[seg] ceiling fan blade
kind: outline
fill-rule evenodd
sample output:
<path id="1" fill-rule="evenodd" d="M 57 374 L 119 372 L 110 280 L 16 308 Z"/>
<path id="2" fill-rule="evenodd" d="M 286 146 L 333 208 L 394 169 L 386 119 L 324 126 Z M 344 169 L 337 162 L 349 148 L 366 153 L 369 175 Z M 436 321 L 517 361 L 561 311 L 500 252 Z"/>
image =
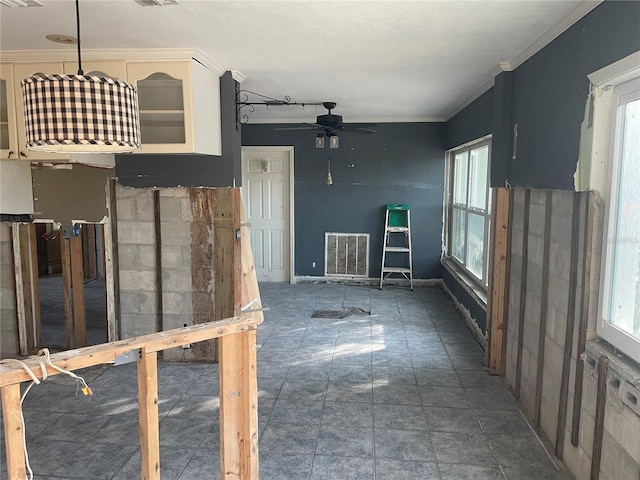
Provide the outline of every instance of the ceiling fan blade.
<path id="1" fill-rule="evenodd" d="M 318 128 L 314 126 L 307 126 L 303 127 L 287 127 L 275 128 L 272 130 L 277 131 L 285 131 L 304 130 L 317 130 Z"/>
<path id="2" fill-rule="evenodd" d="M 375 127 L 380 126 L 376 123 L 346 123 L 341 125 L 347 127 L 364 128 L 366 129 L 370 127 Z"/>
<path id="3" fill-rule="evenodd" d="M 376 131 L 371 129 L 351 127 L 350 125 L 344 125 L 339 131 L 347 133 L 372 134 L 377 132 Z"/>

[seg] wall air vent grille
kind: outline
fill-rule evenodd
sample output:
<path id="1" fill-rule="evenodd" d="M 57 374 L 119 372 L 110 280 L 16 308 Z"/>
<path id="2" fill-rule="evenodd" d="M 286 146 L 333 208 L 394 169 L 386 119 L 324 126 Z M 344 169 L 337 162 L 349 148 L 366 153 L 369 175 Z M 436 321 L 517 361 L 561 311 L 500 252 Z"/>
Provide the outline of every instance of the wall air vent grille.
<path id="1" fill-rule="evenodd" d="M 333 233 L 325 232 L 325 276 L 337 276 L 360 277 L 368 278 L 369 274 L 369 241 L 370 235 L 367 233 Z"/>

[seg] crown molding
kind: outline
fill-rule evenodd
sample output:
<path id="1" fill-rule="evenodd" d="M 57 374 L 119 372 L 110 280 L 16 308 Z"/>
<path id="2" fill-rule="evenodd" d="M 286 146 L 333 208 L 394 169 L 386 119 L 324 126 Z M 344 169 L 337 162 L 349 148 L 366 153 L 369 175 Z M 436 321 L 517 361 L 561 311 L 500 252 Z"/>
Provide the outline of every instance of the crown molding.
<path id="1" fill-rule="evenodd" d="M 232 76 L 233 79 L 239 83 L 241 83 L 246 79 L 246 75 L 245 75 L 239 71 L 235 70 L 231 70 Z"/>
<path id="2" fill-rule="evenodd" d="M 583 1 L 573 10 L 567 15 L 561 19 L 515 57 L 508 62 L 514 70 L 551 42 L 570 27 L 599 5 L 604 0 L 589 0 Z"/>
<path id="3" fill-rule="evenodd" d="M 345 122 L 346 125 L 353 123 L 438 123 L 446 121 L 445 117 L 359 117 L 357 118 L 349 117 L 349 120 Z M 305 120 L 305 118 L 249 118 L 248 125 L 266 124 L 299 124 Z"/>
<path id="4" fill-rule="evenodd" d="M 106 61 L 110 60 L 137 61 L 148 61 L 167 62 L 194 59 L 220 77 L 225 71 L 223 67 L 209 58 L 198 49 L 175 48 L 175 49 L 82 49 L 82 61 Z M 73 49 L 53 49 L 49 50 L 0 51 L 0 58 L 1 62 L 24 63 L 30 63 L 60 61 L 77 61 L 77 51 Z"/>

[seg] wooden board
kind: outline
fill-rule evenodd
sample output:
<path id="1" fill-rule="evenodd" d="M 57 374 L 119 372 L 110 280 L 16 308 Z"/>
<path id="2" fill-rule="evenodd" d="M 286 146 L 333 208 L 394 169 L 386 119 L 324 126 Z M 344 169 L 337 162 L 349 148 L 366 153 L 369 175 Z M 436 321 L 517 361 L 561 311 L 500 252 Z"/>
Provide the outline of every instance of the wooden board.
<path id="1" fill-rule="evenodd" d="M 69 349 L 72 347 L 73 315 L 71 272 L 70 242 L 62 237 L 62 230 L 60 230 L 61 263 L 62 271 L 63 294 L 65 319 L 65 338 L 66 348 Z"/>
<path id="2" fill-rule="evenodd" d="M 517 357 L 514 393 L 515 397 L 519 399 L 521 391 L 522 363 L 523 357 L 524 335 L 524 330 L 526 306 L 526 295 L 528 257 L 528 249 L 530 198 L 531 190 L 525 189 L 523 223 L 522 256 L 521 271 L 521 282 L 518 327 Z"/>
<path id="3" fill-rule="evenodd" d="M 138 394 L 139 416 L 139 436 L 141 451 L 141 480 L 160 480 L 159 426 L 158 405 L 157 352 L 148 353 L 144 352 L 138 362 Z"/>
<path id="4" fill-rule="evenodd" d="M 26 474 L 25 455 L 23 444 L 23 430 L 20 400 L 20 384 L 5 385 L 1 388 L 6 456 L 6 465 L 9 479 L 22 479 L 27 478 Z"/>
<path id="5" fill-rule="evenodd" d="M 76 347 L 81 347 L 86 345 L 86 325 L 84 295 L 84 279 L 82 249 L 82 241 L 80 236 L 70 238 L 70 249 L 73 299 L 74 325 L 74 338 Z"/>
<path id="6" fill-rule="evenodd" d="M 221 338 L 219 342 L 221 473 L 222 480 L 246 480 L 257 479 L 259 474 L 258 457 L 256 332 L 243 332 L 242 335 Z M 215 245 L 214 250 L 215 282 L 215 318 L 233 311 L 236 315 L 241 309 L 243 273 L 242 263 L 241 202 L 239 189 L 217 189 L 213 191 Z"/>
<path id="7" fill-rule="evenodd" d="M 489 279 L 487 312 L 489 339 L 489 348 L 487 348 L 487 365 L 491 375 L 500 375 L 503 369 L 503 357 L 502 350 L 504 342 L 506 313 L 505 308 L 506 304 L 505 299 L 508 277 L 507 263 L 508 253 L 507 249 L 509 242 L 509 190 L 505 188 L 494 188 L 492 192 L 493 198 L 492 202 L 493 212 L 491 219 L 490 272 Z"/>
<path id="8" fill-rule="evenodd" d="M 214 322 L 169 330 L 131 338 L 109 343 L 95 345 L 56 353 L 51 355 L 52 362 L 59 367 L 70 371 L 106 363 L 113 363 L 116 357 L 131 351 L 144 348 L 147 353 L 155 352 L 188 344 L 235 334 L 249 330 L 255 330 L 257 326 L 256 322 L 250 314 L 237 316 Z M 31 380 L 31 378 L 21 366 L 14 364 L 0 364 L 0 387 Z M 22 361 L 36 372 L 40 372 L 40 365 L 36 359 L 27 358 Z M 61 372 L 47 366 L 48 376 L 56 375 Z"/>

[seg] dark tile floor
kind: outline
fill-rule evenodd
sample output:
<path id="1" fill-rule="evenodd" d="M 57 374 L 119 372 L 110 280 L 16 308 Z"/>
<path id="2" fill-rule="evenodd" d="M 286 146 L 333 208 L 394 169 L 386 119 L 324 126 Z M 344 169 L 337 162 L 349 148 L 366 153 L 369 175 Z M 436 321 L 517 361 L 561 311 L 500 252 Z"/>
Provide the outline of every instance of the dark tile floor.
<path id="1" fill-rule="evenodd" d="M 413 292 L 397 287 L 373 288 L 361 286 L 261 284 L 263 304 L 271 308 L 258 332 L 260 464 L 261 480 L 558 480 L 563 479 L 520 413 L 516 403 L 498 378 L 490 377 L 482 370 L 482 351 L 439 288 L 418 288 Z M 64 378 L 56 377 L 32 389 L 24 406 L 29 456 L 37 479 L 130 479 L 139 477 L 135 364 L 116 367 L 103 366 L 83 372 L 96 394 L 92 397 L 75 396 L 75 386 Z M 161 469 L 163 479 L 219 479 L 217 367 L 212 365 L 163 364 L 159 366 Z M 354 314 L 342 319 L 313 318 L 314 310 L 340 311 L 344 307 Z"/>

